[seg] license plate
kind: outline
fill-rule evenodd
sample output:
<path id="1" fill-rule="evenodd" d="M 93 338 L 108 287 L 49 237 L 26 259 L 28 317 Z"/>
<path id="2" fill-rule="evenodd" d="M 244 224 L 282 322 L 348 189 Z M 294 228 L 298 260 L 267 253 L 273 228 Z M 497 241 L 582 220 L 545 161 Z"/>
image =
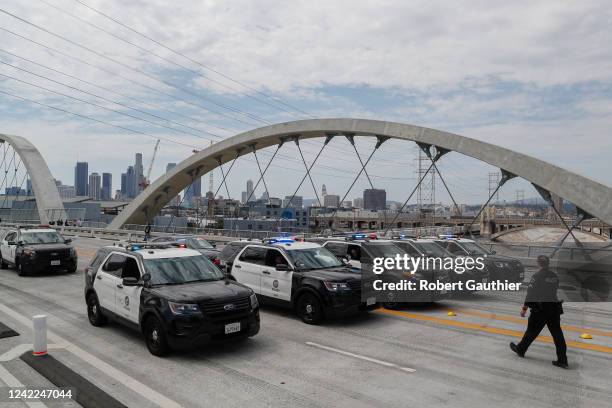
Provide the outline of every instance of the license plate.
<path id="1" fill-rule="evenodd" d="M 225 325 L 225 334 L 229 334 L 233 333 L 238 332 L 241 330 L 241 323 L 239 322 L 235 322 L 237 323 L 230 323 Z"/>
<path id="2" fill-rule="evenodd" d="M 488 283 L 488 278 L 483 278 L 482 281 L 482 283 L 486 283 L 484 284 Z"/>
<path id="3" fill-rule="evenodd" d="M 376 297 L 368 297 L 366 301 L 367 306 L 370 306 L 375 304 L 376 302 Z"/>
<path id="4" fill-rule="evenodd" d="M 59 260 L 51 260 L 50 263 L 51 266 L 57 266 L 61 264 L 61 261 Z"/>

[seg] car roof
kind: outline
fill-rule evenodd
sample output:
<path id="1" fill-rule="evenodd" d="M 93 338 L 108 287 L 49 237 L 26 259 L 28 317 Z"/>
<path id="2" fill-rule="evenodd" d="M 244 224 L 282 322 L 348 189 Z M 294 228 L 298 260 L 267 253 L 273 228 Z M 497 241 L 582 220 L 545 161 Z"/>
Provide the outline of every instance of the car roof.
<path id="1" fill-rule="evenodd" d="M 144 247 L 139 249 L 131 249 L 129 250 L 122 246 L 115 245 L 113 246 L 106 246 L 100 249 L 102 249 L 110 251 L 123 252 L 127 254 L 131 253 L 140 256 L 144 259 L 153 259 L 174 258 L 196 256 L 202 256 L 201 253 L 195 250 L 187 248 L 167 247 L 149 247 L 143 244 Z"/>
<path id="2" fill-rule="evenodd" d="M 57 232 L 55 229 L 51 228 L 20 228 L 18 229 L 22 232 L 32 232 L 36 233 L 37 232 L 47 232 L 52 231 Z"/>
<path id="3" fill-rule="evenodd" d="M 305 249 L 321 248 L 322 247 L 319 243 L 307 242 L 295 241 L 297 242 L 287 243 L 283 242 L 270 244 L 270 246 L 276 247 L 280 247 L 287 251 Z"/>

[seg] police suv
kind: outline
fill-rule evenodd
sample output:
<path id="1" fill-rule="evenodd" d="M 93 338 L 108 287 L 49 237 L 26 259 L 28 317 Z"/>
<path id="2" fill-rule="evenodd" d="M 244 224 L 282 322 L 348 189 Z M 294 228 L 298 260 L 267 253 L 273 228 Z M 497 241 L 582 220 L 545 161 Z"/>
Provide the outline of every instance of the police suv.
<path id="1" fill-rule="evenodd" d="M 246 243 L 232 262 L 231 278 L 252 288 L 264 304 L 292 307 L 306 324 L 318 324 L 326 318 L 350 314 L 375 307 L 375 297 L 362 302 L 361 297 L 362 288 L 360 274 L 352 272 L 350 268 L 327 250 L 316 243 L 295 241 L 287 238 L 265 240 L 260 243 Z"/>
<path id="2" fill-rule="evenodd" d="M 9 228 L 3 231 L 0 243 L 0 267 L 4 268 L 8 265 L 14 266 L 20 276 L 50 271 L 54 272 L 59 271 L 73 273 L 77 270 L 77 254 L 71 243 L 71 239 L 64 239 L 55 229 L 44 226 L 23 226 L 25 227 Z"/>
<path id="3" fill-rule="evenodd" d="M 256 295 L 248 287 L 230 280 L 206 257 L 195 250 L 160 244 L 132 243 L 114 245 L 100 248 L 86 270 L 84 291 L 89 321 L 93 326 L 102 326 L 110 318 L 141 331 L 150 352 L 158 357 L 166 354 L 169 350 L 196 346 L 211 340 L 225 340 L 256 335 L 260 328 L 259 306 Z"/>
<path id="4" fill-rule="evenodd" d="M 494 281 L 498 280 L 501 281 L 507 280 L 516 283 L 523 282 L 525 269 L 523 264 L 517 259 L 510 257 L 496 254 L 496 252 L 487 250 L 473 240 L 464 238 L 445 237 L 442 239 L 435 240 L 449 252 L 456 256 L 461 256 L 482 257 L 486 268 L 490 275 L 490 279 Z"/>

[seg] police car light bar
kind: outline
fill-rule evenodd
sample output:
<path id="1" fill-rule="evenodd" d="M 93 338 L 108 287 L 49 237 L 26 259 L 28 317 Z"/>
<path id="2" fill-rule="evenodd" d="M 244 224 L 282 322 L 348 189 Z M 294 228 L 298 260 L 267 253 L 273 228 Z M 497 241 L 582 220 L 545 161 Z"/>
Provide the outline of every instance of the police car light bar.
<path id="1" fill-rule="evenodd" d="M 278 237 L 276 238 L 264 239 L 263 242 L 269 244 L 281 243 L 285 243 L 290 244 L 295 242 L 293 239 L 285 237 Z"/>

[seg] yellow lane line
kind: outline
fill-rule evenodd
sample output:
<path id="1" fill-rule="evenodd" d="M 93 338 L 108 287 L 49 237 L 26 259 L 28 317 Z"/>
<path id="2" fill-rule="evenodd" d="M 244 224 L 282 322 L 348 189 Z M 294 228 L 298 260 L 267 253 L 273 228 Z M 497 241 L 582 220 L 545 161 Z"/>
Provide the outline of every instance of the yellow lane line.
<path id="1" fill-rule="evenodd" d="M 523 336 L 523 332 L 514 330 L 493 327 L 480 324 L 464 322 L 436 317 L 428 315 L 417 314 L 401 311 L 380 308 L 376 310 L 377 313 L 406 318 L 426 322 L 435 323 L 443 325 L 478 331 L 520 338 Z M 612 354 L 612 347 L 609 347 L 595 344 L 572 341 L 567 341 L 567 346 L 569 347 Z M 538 336 L 537 341 L 548 343 L 553 343 L 553 339 L 549 336 Z"/>
<path id="2" fill-rule="evenodd" d="M 469 309 L 457 308 L 445 310 L 448 311 L 452 311 L 456 313 L 471 316 L 517 323 L 527 325 L 527 319 L 500 314 Z M 612 337 L 612 332 L 603 331 L 598 329 L 585 328 L 569 325 L 562 325 L 563 330 L 584 333 L 588 333 L 592 335 L 596 335 L 608 337 Z"/>

